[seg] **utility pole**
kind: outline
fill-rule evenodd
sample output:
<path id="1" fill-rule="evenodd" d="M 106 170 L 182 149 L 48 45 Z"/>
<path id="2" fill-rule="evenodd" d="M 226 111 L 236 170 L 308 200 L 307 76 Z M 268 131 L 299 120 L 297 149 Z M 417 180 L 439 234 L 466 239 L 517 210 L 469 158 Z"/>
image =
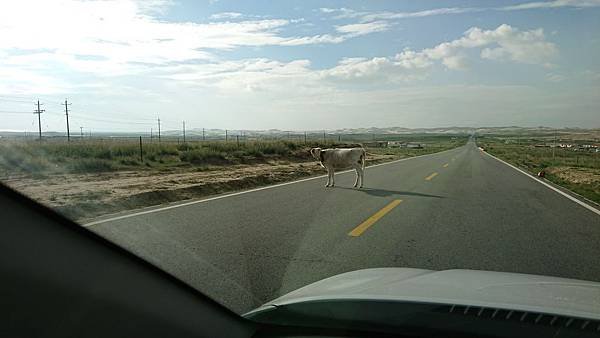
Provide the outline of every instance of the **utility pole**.
<path id="1" fill-rule="evenodd" d="M 227 143 L 228 139 L 228 131 L 226 128 L 225 133 L 225 140 Z"/>
<path id="2" fill-rule="evenodd" d="M 185 121 L 183 121 L 183 143 L 186 143 L 186 134 L 185 125 Z"/>
<path id="3" fill-rule="evenodd" d="M 552 156 L 553 160 L 553 164 L 555 164 L 555 157 L 556 141 L 556 134 L 557 132 L 555 128 L 554 136 L 553 149 Z"/>
<path id="4" fill-rule="evenodd" d="M 65 103 L 63 104 L 65 107 L 66 122 L 67 130 L 67 139 L 69 143 L 70 141 L 70 132 L 69 123 L 68 110 L 68 106 L 72 104 L 70 103 L 69 102 L 68 104 L 67 99 L 65 99 Z"/>
<path id="5" fill-rule="evenodd" d="M 323 132 L 323 143 L 327 142 L 326 141 L 326 134 L 324 130 Z"/>
<path id="6" fill-rule="evenodd" d="M 80 127 L 80 135 L 82 139 L 84 135 L 83 134 L 83 127 Z"/>
<path id="7" fill-rule="evenodd" d="M 308 133 L 304 132 L 304 142 L 306 145 L 307 141 L 307 134 Z"/>
<path id="8" fill-rule="evenodd" d="M 151 141 L 153 138 L 153 128 L 151 128 L 150 137 Z"/>
<path id="9" fill-rule="evenodd" d="M 143 149 L 142 142 L 142 138 L 140 135 L 139 140 L 140 156 L 140 162 L 143 163 Z"/>
<path id="10" fill-rule="evenodd" d="M 40 103 L 38 99 L 37 102 L 37 110 L 33 113 L 38 115 L 38 120 L 39 138 L 40 142 L 42 138 L 41 125 L 41 113 L 42 113 L 46 110 L 41 110 L 40 107 Z"/>
<path id="11" fill-rule="evenodd" d="M 205 128 L 203 128 L 202 131 L 202 140 L 205 141 Z"/>
<path id="12" fill-rule="evenodd" d="M 158 124 L 158 140 L 160 144 L 161 136 L 161 128 L 160 119 L 159 117 L 157 118 Z"/>

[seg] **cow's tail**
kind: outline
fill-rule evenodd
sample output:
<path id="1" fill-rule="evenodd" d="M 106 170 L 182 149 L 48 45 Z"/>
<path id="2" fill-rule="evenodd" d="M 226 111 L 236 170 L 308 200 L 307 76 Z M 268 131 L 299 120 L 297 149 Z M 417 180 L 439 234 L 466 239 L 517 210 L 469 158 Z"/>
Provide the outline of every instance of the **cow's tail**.
<path id="1" fill-rule="evenodd" d="M 365 169 L 366 155 L 366 151 L 364 148 L 361 155 L 361 166 L 363 170 Z"/>

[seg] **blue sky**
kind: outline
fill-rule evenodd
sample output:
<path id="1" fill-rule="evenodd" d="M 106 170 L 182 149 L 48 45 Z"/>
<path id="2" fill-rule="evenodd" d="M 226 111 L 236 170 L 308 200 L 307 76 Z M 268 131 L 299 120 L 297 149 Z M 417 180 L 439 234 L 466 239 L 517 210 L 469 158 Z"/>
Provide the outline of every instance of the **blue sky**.
<path id="1" fill-rule="evenodd" d="M 0 129 L 21 131 L 37 129 L 32 103 L 39 98 L 44 105 L 43 129 L 64 131 L 64 115 L 60 103 L 70 99 L 72 125 L 98 131 L 149 131 L 158 115 L 167 129 L 177 129 L 184 119 L 189 128 L 267 129 L 310 130 L 363 127 L 511 126 L 600 127 L 600 0 L 500 1 L 248 1 L 128 1 L 47 1 L 34 3 L 38 10 L 31 12 L 33 2 L 0 2 Z"/>

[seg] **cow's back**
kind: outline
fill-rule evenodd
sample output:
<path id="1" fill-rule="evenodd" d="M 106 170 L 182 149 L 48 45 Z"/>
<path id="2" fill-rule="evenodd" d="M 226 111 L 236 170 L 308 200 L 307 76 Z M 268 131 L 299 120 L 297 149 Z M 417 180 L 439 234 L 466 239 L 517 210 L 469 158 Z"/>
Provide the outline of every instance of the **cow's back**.
<path id="1" fill-rule="evenodd" d="M 360 163 L 361 159 L 361 155 L 365 153 L 363 148 L 339 148 L 335 149 L 327 149 L 323 150 L 325 155 L 323 156 L 325 164 L 330 164 L 336 169 L 344 169 L 351 168 L 355 163 Z"/>

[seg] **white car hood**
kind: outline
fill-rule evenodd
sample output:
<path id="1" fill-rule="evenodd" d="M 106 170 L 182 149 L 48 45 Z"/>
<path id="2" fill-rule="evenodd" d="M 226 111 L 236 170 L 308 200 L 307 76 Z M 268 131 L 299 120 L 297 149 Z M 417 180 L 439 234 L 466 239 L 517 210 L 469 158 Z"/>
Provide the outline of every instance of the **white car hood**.
<path id="1" fill-rule="evenodd" d="M 267 303 L 249 314 L 278 306 L 303 302 L 350 299 L 357 300 L 377 300 L 445 304 L 513 310 L 571 316 L 590 319 L 600 319 L 600 283 L 570 279 L 534 275 L 498 272 L 467 270 L 449 270 L 439 271 L 405 268 L 378 268 L 353 271 L 328 278 L 301 288 Z"/>

